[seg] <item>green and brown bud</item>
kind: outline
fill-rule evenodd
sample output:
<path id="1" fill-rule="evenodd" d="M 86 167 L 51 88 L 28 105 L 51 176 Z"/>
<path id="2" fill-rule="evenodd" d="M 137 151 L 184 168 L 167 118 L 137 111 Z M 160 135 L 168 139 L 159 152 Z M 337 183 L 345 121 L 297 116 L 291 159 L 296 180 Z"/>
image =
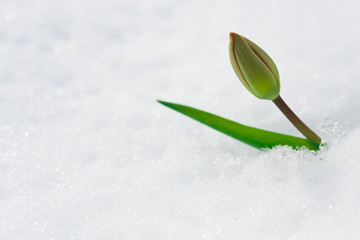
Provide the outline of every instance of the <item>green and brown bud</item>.
<path id="1" fill-rule="evenodd" d="M 229 49 L 231 64 L 236 74 L 243 84 L 252 94 L 261 99 L 274 100 L 279 96 L 280 88 L 279 74 L 275 64 L 271 58 L 257 45 L 248 39 L 235 33 L 230 33 L 230 40 Z"/>

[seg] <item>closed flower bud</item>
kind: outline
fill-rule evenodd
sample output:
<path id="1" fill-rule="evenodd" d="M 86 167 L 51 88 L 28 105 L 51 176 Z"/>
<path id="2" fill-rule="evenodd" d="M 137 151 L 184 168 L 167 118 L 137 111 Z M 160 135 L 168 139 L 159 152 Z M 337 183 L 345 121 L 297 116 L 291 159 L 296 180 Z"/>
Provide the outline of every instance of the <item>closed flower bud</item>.
<path id="1" fill-rule="evenodd" d="M 252 94 L 261 99 L 274 100 L 279 96 L 280 88 L 279 74 L 275 64 L 272 60 L 259 46 L 242 36 L 235 33 L 230 33 L 230 40 L 229 49 L 231 64 L 237 76 L 243 84 Z"/>

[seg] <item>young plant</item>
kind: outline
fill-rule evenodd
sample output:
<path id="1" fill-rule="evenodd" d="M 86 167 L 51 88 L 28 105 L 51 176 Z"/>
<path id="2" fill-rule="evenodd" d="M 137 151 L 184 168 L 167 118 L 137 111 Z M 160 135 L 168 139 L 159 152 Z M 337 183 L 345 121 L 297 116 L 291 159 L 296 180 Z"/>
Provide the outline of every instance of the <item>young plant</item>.
<path id="1" fill-rule="evenodd" d="M 259 149 L 264 149 L 271 148 L 278 145 L 288 145 L 295 149 L 305 147 L 311 150 L 318 150 L 322 139 L 318 136 L 299 119 L 286 104 L 279 95 L 280 87 L 279 74 L 275 64 L 269 56 L 257 45 L 248 39 L 235 33 L 230 33 L 230 42 L 229 46 L 230 60 L 233 68 L 236 74 L 245 87 L 255 96 L 259 98 L 273 101 L 275 104 L 294 125 L 307 139 L 300 138 L 259 129 L 241 124 L 218 116 L 210 113 L 187 106 L 163 101 L 157 101 L 161 104 L 185 115 L 229 136 Z"/>

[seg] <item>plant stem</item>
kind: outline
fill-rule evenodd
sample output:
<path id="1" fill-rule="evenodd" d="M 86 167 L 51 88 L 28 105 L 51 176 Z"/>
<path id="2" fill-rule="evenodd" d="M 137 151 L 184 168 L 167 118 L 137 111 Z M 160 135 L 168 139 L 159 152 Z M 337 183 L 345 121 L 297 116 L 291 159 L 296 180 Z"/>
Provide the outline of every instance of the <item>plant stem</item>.
<path id="1" fill-rule="evenodd" d="M 276 99 L 273 100 L 274 103 L 289 120 L 308 140 L 318 143 L 321 143 L 321 138 L 316 134 L 299 119 L 296 115 L 287 105 L 279 95 Z"/>

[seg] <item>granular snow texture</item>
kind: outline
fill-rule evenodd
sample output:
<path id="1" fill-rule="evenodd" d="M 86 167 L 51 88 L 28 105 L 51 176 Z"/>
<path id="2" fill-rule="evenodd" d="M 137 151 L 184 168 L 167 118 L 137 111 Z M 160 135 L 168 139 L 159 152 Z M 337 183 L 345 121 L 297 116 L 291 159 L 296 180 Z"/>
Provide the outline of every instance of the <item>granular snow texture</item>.
<path id="1" fill-rule="evenodd" d="M 360 18 L 358 1 L 328 1 L 193 0 L 102 0 L 1 0 L 0 8 L 0 239 L 9 240 L 123 239 L 128 240 L 197 240 L 202 239 L 225 240 L 281 240 L 360 239 L 360 125 L 359 102 L 360 82 Z M 277 64 L 281 77 L 281 95 L 294 111 L 326 141 L 328 145 L 317 152 L 280 147 L 261 152 L 195 122 L 157 103 L 158 99 L 189 105 L 256 127 L 298 136 L 298 132 L 271 102 L 257 99 L 246 91 L 233 72 L 228 57 L 228 34 L 233 31 L 244 35 L 266 50 Z"/>

